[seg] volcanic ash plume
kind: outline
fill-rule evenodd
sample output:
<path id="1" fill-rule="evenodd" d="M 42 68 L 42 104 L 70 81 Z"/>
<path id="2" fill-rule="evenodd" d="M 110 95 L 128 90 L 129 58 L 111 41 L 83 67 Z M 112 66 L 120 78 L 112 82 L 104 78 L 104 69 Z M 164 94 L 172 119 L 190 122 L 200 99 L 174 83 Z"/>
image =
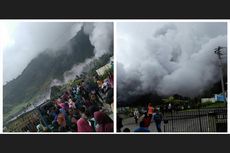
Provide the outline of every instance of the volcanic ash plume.
<path id="1" fill-rule="evenodd" d="M 216 82 L 220 80 L 217 55 L 214 53 L 214 49 L 218 46 L 227 46 L 227 27 L 226 23 L 161 23 L 161 26 L 155 29 L 149 29 L 149 35 L 135 35 L 138 37 L 130 36 L 135 34 L 135 30 L 128 34 L 120 34 L 117 41 L 118 47 L 118 66 L 118 100 L 124 100 L 133 95 L 142 95 L 146 93 L 151 93 L 156 92 L 160 95 L 165 95 L 180 94 L 186 96 L 196 96 Z M 227 56 L 223 56 L 223 62 L 226 61 Z M 226 54 L 226 49 L 223 53 Z M 155 31 L 151 33 L 150 31 Z"/>
<path id="2" fill-rule="evenodd" d="M 66 83 L 70 80 L 72 80 L 74 79 L 76 75 L 80 75 L 82 72 L 84 67 L 94 60 L 100 57 L 104 54 L 111 52 L 113 51 L 111 49 L 113 45 L 113 23 L 104 22 L 100 22 L 92 23 L 88 22 L 90 23 L 79 24 L 79 23 L 74 26 L 73 25 L 74 29 L 72 30 L 76 35 L 82 27 L 83 25 L 84 33 L 88 35 L 91 43 L 95 48 L 94 51 L 94 57 L 86 59 L 85 60 L 85 61 L 79 64 L 74 65 L 71 70 L 68 71 L 64 73 L 64 81 L 56 80 L 56 79 L 52 82 L 52 86 L 55 85 L 61 85 Z"/>

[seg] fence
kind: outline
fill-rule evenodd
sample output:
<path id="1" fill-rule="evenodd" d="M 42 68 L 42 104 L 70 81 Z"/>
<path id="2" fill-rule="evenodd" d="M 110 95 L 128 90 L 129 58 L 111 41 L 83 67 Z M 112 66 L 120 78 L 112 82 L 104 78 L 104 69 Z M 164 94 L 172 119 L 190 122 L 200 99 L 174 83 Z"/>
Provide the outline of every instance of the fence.
<path id="1" fill-rule="evenodd" d="M 10 122 L 6 125 L 6 132 L 37 132 L 37 128 L 36 126 L 41 123 L 46 126 L 47 126 L 47 124 L 41 111 L 43 105 L 41 105 L 30 111 L 23 114 L 14 120 Z M 46 102 L 45 105 L 47 104 Z"/>
<path id="2" fill-rule="evenodd" d="M 164 132 L 227 132 L 227 109 L 225 108 L 199 109 L 200 108 L 197 109 L 181 111 L 170 111 L 163 114 L 163 122 L 162 127 Z"/>
<path id="3" fill-rule="evenodd" d="M 40 116 L 39 111 L 35 109 L 36 110 L 33 110 L 22 115 L 16 119 L 12 121 L 6 125 L 6 132 L 25 132 L 29 131 L 31 132 L 35 132 L 37 131 L 36 127 L 40 122 Z"/>

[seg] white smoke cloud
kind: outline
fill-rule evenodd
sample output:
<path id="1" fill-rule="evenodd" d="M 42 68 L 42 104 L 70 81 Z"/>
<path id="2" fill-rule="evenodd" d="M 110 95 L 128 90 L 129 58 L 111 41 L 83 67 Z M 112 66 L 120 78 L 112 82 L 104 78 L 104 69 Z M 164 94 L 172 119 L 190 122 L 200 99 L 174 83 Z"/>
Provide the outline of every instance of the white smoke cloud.
<path id="1" fill-rule="evenodd" d="M 83 68 L 87 65 L 94 60 L 98 58 L 104 54 L 110 52 L 112 52 L 111 48 L 113 41 L 113 23 L 104 22 L 97 22 L 95 23 L 91 22 L 87 22 L 89 23 L 85 23 L 81 24 L 81 27 L 78 26 L 77 29 L 81 29 L 82 25 L 85 33 L 89 35 L 89 37 L 91 44 L 95 47 L 94 52 L 95 56 L 91 58 L 85 59 L 85 61 L 81 63 L 74 65 L 71 69 L 71 70 L 65 72 L 63 76 L 64 76 L 64 80 L 62 81 L 56 79 L 55 78 L 51 84 L 51 86 L 57 85 L 61 85 L 65 84 L 70 80 L 71 80 L 75 79 L 76 75 L 80 75 L 83 71 Z"/>
<path id="2" fill-rule="evenodd" d="M 64 82 L 63 82 L 64 84 L 68 82 L 70 80 L 71 80 L 75 79 L 76 75 L 80 75 L 83 71 L 83 68 L 87 65 L 94 60 L 94 58 L 90 58 L 88 59 L 87 59 L 82 63 L 74 65 L 71 70 L 68 71 L 64 73 Z"/>
<path id="3" fill-rule="evenodd" d="M 77 34 L 80 29 L 84 26 L 85 33 L 89 35 L 91 43 L 95 48 L 95 57 L 99 57 L 105 53 L 109 51 L 113 38 L 113 23 L 87 23 L 65 22 L 35 22 L 5 21 L 1 21 L 1 36 L 0 43 L 2 47 L 3 51 L 3 58 L 4 84 L 20 75 L 32 59 L 33 59 L 46 49 L 49 49 L 49 53 L 52 54 L 54 53 L 62 47 L 72 38 Z"/>
<path id="4" fill-rule="evenodd" d="M 109 23 L 95 22 L 96 23 L 91 23 L 85 24 L 85 29 L 84 27 L 85 32 L 89 34 L 90 35 L 90 39 L 91 43 L 95 48 L 94 53 L 95 51 L 95 57 L 99 57 L 108 52 L 111 52 L 110 48 L 113 40 L 113 23 Z"/>
<path id="5" fill-rule="evenodd" d="M 219 80 L 219 72 L 217 55 L 214 54 L 214 49 L 218 46 L 227 46 L 227 23 L 118 23 L 117 53 L 118 63 L 118 99 L 124 99 L 130 96 L 156 92 L 161 95 L 169 95 L 177 93 L 186 96 L 194 96 L 200 93 L 209 86 Z"/>
<path id="6" fill-rule="evenodd" d="M 1 38 L 1 44 L 5 43 L 3 49 L 2 47 L 3 53 L 3 62 L 4 80 L 4 84 L 9 81 L 15 78 L 22 73 L 22 72 L 32 59 L 45 50 L 49 48 L 49 49 L 56 50 L 61 47 L 77 33 L 80 29 L 82 23 L 60 22 L 34 22 L 12 21 L 1 21 L 1 34 L 0 32 Z M 7 39 L 9 41 L 3 41 Z"/>

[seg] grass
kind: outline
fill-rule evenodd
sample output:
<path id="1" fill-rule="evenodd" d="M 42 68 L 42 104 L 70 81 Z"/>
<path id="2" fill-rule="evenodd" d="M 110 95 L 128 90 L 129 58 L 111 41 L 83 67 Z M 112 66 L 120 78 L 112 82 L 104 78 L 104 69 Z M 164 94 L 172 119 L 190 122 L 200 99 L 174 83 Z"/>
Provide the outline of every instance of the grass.
<path id="1" fill-rule="evenodd" d="M 3 121 L 4 123 L 16 116 L 16 114 L 22 111 L 23 111 L 24 107 L 25 107 L 29 104 L 30 104 L 35 100 L 37 96 L 34 97 L 28 101 L 26 101 L 14 106 L 11 111 L 7 112 L 9 113 L 4 114 L 3 119 Z"/>
<path id="2" fill-rule="evenodd" d="M 214 103 L 205 107 L 206 108 L 220 108 L 228 106 L 225 104 L 227 103 L 221 102 L 217 102 L 215 103 Z"/>
<path id="3" fill-rule="evenodd" d="M 201 106 L 200 109 L 205 108 L 203 109 L 208 108 L 226 108 L 227 107 L 226 103 L 222 102 L 218 102 L 214 103 L 209 103 L 206 105 Z M 183 112 L 187 112 L 197 110 L 197 108 L 191 108 L 193 109 L 189 109 L 183 110 Z"/>
<path id="4" fill-rule="evenodd" d="M 21 102 L 20 103 L 15 105 L 9 112 L 5 113 L 3 117 L 3 121 L 4 123 L 16 116 L 16 114 L 20 113 L 19 112 L 23 111 L 25 107 L 29 104 L 33 104 L 33 103 L 36 99 L 36 98 L 43 93 L 41 92 L 48 88 L 50 83 L 50 79 L 48 79 L 41 88 L 40 91 L 39 91 L 35 94 L 34 94 L 32 98 L 28 98 L 26 99 L 25 97 L 25 101 Z M 31 95 L 30 93 L 27 94 Z"/>

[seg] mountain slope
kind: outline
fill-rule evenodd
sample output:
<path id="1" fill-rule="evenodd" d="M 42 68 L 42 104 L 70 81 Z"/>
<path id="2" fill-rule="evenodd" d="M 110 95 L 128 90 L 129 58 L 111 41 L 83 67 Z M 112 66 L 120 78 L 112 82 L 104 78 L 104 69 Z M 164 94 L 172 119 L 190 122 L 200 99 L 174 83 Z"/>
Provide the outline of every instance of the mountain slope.
<path id="1" fill-rule="evenodd" d="M 11 118 L 14 114 L 23 109 L 24 104 L 32 103 L 35 97 L 43 93 L 49 86 L 52 80 L 56 78 L 62 80 L 64 72 L 71 69 L 73 65 L 83 62 L 86 58 L 90 58 L 94 56 L 94 46 L 91 45 L 89 38 L 89 36 L 84 33 L 82 28 L 76 36 L 71 39 L 66 46 L 59 50 L 52 53 L 47 50 L 42 53 L 37 57 L 31 61 L 22 73 L 22 74 L 15 79 L 7 83 L 3 88 L 4 113 L 4 120 Z"/>

